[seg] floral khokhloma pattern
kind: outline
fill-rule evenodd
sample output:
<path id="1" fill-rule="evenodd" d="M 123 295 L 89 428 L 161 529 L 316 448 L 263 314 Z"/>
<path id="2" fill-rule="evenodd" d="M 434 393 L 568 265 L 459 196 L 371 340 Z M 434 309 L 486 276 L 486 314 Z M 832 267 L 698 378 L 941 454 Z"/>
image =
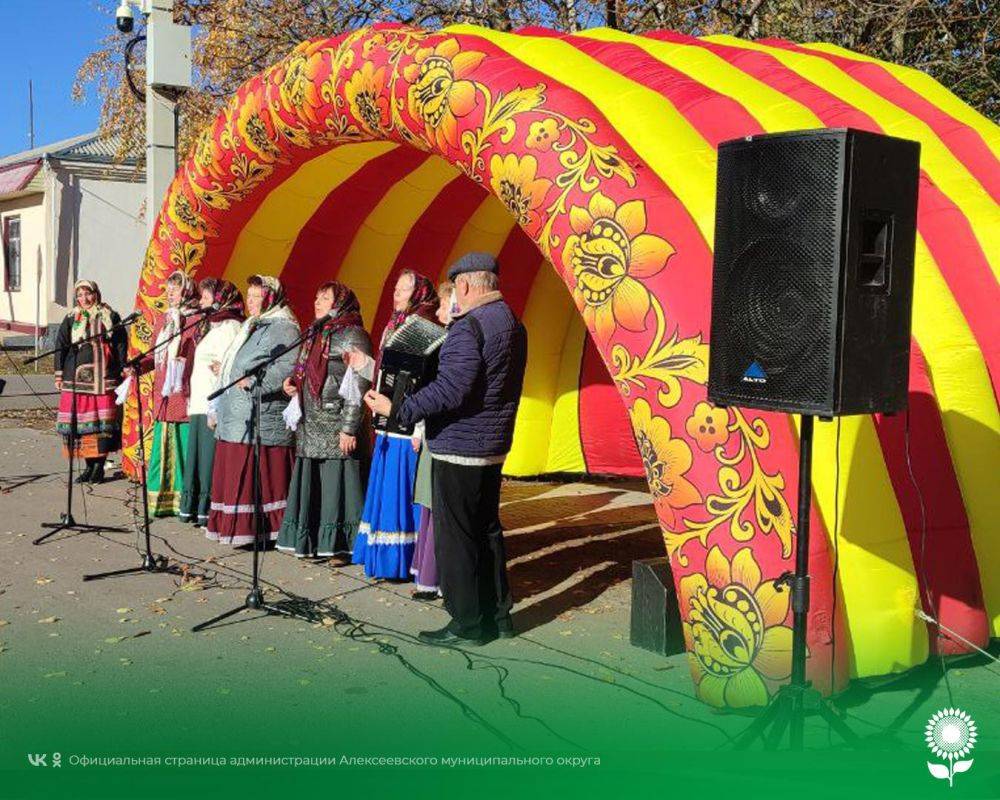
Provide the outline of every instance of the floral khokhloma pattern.
<path id="1" fill-rule="evenodd" d="M 694 573 L 680 580 L 680 601 L 687 617 L 684 627 L 690 662 L 699 698 L 716 707 L 740 707 L 766 705 L 772 688 L 789 678 L 791 669 L 792 629 L 784 624 L 789 611 L 790 593 L 787 587 L 777 587 L 775 580 L 762 580 L 761 569 L 749 547 L 739 548 L 730 562 L 718 546 L 713 546 L 707 556 L 704 574 Z"/>
<path id="2" fill-rule="evenodd" d="M 340 145 L 380 139 L 432 152 L 497 197 L 560 273 L 600 349 L 627 404 L 669 553 L 686 590 L 685 617 L 700 695 L 710 703 L 742 706 L 760 703 L 783 673 L 784 610 L 749 547 L 739 550 L 730 565 L 718 547 L 752 542 L 758 534 L 776 534 L 781 558 L 768 560 L 767 571 L 776 575 L 791 552 L 791 523 L 781 475 L 768 473 L 760 460 L 771 438 L 765 421 L 714 408 L 703 401 L 709 350 L 698 328 L 684 332 L 668 316 L 671 287 L 684 280 L 672 274 L 685 257 L 671 232 L 673 221 L 657 204 L 669 191 L 651 170 L 638 170 L 640 159 L 585 98 L 515 60 L 483 36 L 427 32 L 403 26 L 378 25 L 333 38 L 307 41 L 241 88 L 201 136 L 171 186 L 149 246 L 138 297 L 146 319 L 133 330 L 133 347 L 148 343 L 154 315 L 162 310 L 162 282 L 173 269 L 216 276 L 225 268 L 226 253 L 247 211 L 228 217 L 242 203 L 256 202 L 306 161 Z M 127 457 L 135 456 L 135 409 L 126 417 Z M 711 546 L 708 569 L 701 574 L 692 567 Z M 260 265 L 264 271 L 281 269 L 281 265 Z"/>

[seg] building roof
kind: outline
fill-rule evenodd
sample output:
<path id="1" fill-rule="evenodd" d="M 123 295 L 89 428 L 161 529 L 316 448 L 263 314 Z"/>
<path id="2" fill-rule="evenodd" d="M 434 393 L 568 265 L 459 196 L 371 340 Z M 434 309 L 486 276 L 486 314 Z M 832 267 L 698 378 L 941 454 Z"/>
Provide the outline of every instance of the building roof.
<path id="1" fill-rule="evenodd" d="M 130 153 L 126 158 L 119 160 L 116 155 L 121 140 L 117 135 L 102 137 L 97 131 L 62 140 L 54 143 L 0 158 L 0 168 L 17 164 L 33 162 L 45 157 L 66 161 L 101 164 L 116 164 L 135 165 L 137 161 L 137 153 Z"/>
<path id="2" fill-rule="evenodd" d="M 0 196 L 23 192 L 40 168 L 40 159 L 24 163 L 5 166 L 0 166 Z"/>

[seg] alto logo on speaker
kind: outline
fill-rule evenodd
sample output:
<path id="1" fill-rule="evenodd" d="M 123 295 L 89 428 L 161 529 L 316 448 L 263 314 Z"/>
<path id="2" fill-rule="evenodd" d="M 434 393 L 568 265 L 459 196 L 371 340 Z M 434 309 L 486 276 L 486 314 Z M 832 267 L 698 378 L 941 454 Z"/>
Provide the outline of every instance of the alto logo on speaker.
<path id="1" fill-rule="evenodd" d="M 760 364 L 756 360 L 747 368 L 742 377 L 742 382 L 763 384 L 767 382 L 767 376 Z"/>

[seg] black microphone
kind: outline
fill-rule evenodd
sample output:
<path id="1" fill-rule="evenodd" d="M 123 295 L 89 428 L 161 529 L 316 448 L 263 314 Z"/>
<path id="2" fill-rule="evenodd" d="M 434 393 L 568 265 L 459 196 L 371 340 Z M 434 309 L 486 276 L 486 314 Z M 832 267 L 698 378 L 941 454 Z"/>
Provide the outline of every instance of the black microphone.
<path id="1" fill-rule="evenodd" d="M 126 325 L 130 324 L 138 319 L 141 315 L 140 311 L 135 311 L 120 321 L 119 325 Z"/>

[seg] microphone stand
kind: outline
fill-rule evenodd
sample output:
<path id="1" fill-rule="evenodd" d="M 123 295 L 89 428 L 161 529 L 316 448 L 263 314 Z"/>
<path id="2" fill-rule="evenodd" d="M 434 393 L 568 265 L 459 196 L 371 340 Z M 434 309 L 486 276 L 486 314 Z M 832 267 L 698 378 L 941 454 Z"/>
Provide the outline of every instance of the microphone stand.
<path id="1" fill-rule="evenodd" d="M 151 542 L 147 466 L 144 422 L 140 386 L 140 366 L 144 360 L 202 321 L 201 317 L 209 316 L 222 310 L 209 308 L 197 311 L 187 316 L 198 316 L 199 318 L 183 326 L 175 333 L 142 353 L 138 354 L 126 362 L 127 368 L 131 370 L 138 413 L 138 442 L 143 513 L 143 526 L 145 549 L 141 566 L 82 576 L 85 582 L 113 577 L 144 573 L 168 573 L 177 574 L 181 571 L 175 566 L 169 565 L 166 557 L 153 555 Z"/>
<path id="2" fill-rule="evenodd" d="M 192 628 L 192 632 L 199 632 L 243 611 L 251 609 L 264 611 L 264 616 L 283 616 L 301 619 L 311 623 L 314 619 L 285 606 L 265 603 L 259 579 L 260 553 L 265 546 L 264 523 L 262 505 L 262 489 L 260 479 L 260 425 L 261 399 L 263 374 L 268 366 L 282 356 L 314 338 L 322 328 L 321 324 L 314 323 L 292 344 L 271 354 L 269 358 L 208 396 L 211 401 L 245 379 L 253 379 L 251 402 L 252 482 L 254 532 L 251 588 L 242 604 Z M 327 316 L 318 322 L 327 322 Z"/>
<path id="3" fill-rule="evenodd" d="M 83 345 L 105 337 L 110 334 L 125 327 L 135 321 L 138 315 L 134 314 L 114 325 L 107 331 L 90 336 L 62 347 L 56 347 L 24 361 L 26 365 L 58 352 L 67 352 L 73 354 L 74 387 L 71 391 L 70 432 L 68 436 L 68 462 L 66 510 L 61 514 L 59 523 L 42 523 L 41 528 L 50 530 L 33 540 L 33 545 L 39 545 L 52 536 L 63 530 L 72 530 L 80 532 L 129 532 L 124 528 L 85 524 L 76 522 L 72 513 L 72 493 L 74 465 L 78 450 L 77 411 L 77 392 L 75 388 L 76 371 L 79 352 Z"/>

